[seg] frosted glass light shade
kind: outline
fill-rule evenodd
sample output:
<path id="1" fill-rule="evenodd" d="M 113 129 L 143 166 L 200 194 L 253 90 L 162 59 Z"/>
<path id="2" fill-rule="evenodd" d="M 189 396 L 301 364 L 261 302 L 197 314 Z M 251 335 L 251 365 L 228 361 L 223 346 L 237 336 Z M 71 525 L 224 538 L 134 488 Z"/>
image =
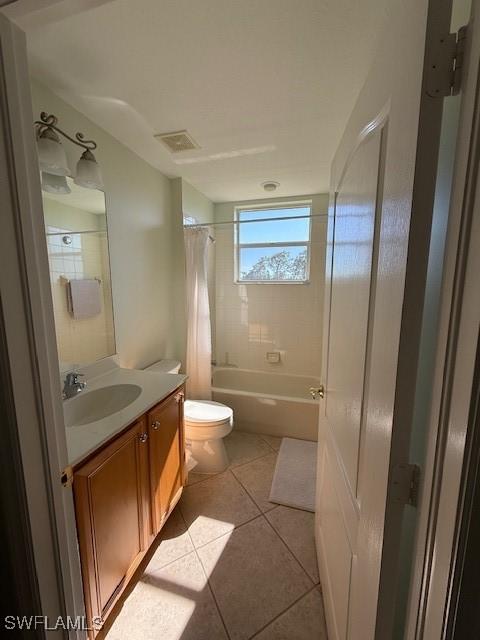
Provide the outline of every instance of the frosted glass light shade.
<path id="1" fill-rule="evenodd" d="M 91 151 L 85 150 L 77 164 L 76 175 L 74 179 L 74 183 L 85 188 L 103 190 L 104 188 L 100 167 Z"/>
<path id="2" fill-rule="evenodd" d="M 68 184 L 65 176 L 61 176 L 42 172 L 42 190 L 46 192 L 58 194 L 68 194 L 72 192 Z"/>
<path id="3" fill-rule="evenodd" d="M 37 139 L 37 151 L 39 164 L 41 171 L 54 175 L 63 176 L 70 175 L 70 172 L 65 151 L 57 135 L 52 131 L 48 129 Z"/>

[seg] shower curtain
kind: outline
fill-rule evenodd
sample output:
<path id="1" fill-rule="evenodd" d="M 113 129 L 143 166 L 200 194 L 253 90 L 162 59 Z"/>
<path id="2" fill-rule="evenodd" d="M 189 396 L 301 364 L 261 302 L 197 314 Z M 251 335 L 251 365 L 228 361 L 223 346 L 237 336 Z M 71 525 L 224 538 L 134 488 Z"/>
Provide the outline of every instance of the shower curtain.
<path id="1" fill-rule="evenodd" d="M 184 232 L 186 260 L 186 294 L 187 316 L 187 342 L 186 371 L 189 378 L 187 384 L 188 396 L 192 399 L 211 399 L 211 329 L 208 290 L 208 251 L 210 239 L 208 229 L 203 227 L 190 228 L 185 226 Z"/>

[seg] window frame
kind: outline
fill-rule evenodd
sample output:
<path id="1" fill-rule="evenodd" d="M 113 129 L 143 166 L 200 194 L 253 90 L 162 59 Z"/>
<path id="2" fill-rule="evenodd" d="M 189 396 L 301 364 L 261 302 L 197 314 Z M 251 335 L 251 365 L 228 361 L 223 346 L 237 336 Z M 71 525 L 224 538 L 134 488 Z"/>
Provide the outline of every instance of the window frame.
<path id="1" fill-rule="evenodd" d="M 271 284 L 294 285 L 306 285 L 310 284 L 311 247 L 312 241 L 312 200 L 302 200 L 300 201 L 279 202 L 279 203 L 272 202 L 259 205 L 247 205 L 235 206 L 234 211 L 234 283 L 240 285 L 267 285 Z M 240 235 L 240 215 L 242 211 L 266 211 L 274 209 L 278 210 L 283 209 L 287 211 L 291 209 L 295 209 L 300 207 L 309 208 L 309 227 L 308 240 L 304 241 L 280 242 L 240 243 L 239 239 Z M 305 279 L 299 280 L 242 280 L 240 277 L 240 249 L 245 248 L 296 247 L 294 246 L 302 247 L 306 246 L 307 250 L 306 270 Z M 298 217 L 301 219 L 307 219 L 303 217 Z M 254 224 L 253 220 L 250 224 Z"/>

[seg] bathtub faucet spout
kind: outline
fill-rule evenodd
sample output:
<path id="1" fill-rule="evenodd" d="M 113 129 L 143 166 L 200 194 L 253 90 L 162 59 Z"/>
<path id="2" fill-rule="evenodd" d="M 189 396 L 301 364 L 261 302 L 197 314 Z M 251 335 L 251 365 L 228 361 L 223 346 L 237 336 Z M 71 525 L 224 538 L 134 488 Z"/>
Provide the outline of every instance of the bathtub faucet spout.
<path id="1" fill-rule="evenodd" d="M 238 365 L 234 364 L 235 363 L 230 363 L 229 358 L 229 353 L 227 352 L 225 352 L 225 361 L 220 363 L 218 363 L 218 367 L 223 368 L 238 368 Z"/>
<path id="2" fill-rule="evenodd" d="M 322 399 L 324 398 L 325 394 L 325 390 L 323 385 L 318 386 L 320 387 L 310 387 L 309 391 L 312 398 L 312 399 L 316 399 L 318 397 L 317 396 Z"/>

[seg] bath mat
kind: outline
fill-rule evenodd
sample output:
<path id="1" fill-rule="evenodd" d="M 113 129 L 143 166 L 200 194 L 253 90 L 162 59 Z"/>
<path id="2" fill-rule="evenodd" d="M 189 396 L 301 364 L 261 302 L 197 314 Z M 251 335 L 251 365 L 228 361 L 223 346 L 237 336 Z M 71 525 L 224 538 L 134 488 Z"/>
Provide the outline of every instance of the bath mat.
<path id="1" fill-rule="evenodd" d="M 314 512 L 315 508 L 315 495 L 317 452 L 317 442 L 287 438 L 283 438 L 279 452 L 274 474 L 269 501 L 291 507 Z"/>

